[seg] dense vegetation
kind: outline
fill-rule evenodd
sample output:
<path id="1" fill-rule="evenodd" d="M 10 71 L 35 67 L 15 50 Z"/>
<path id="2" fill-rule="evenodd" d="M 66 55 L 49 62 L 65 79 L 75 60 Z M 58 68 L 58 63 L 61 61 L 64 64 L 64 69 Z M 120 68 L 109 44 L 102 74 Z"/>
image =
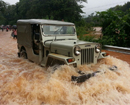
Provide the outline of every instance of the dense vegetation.
<path id="1" fill-rule="evenodd" d="M 117 46 L 128 47 L 130 46 L 130 41 L 129 43 L 130 39 L 130 13 L 126 14 L 126 15 L 121 11 L 115 11 L 110 10 L 106 11 L 98 13 L 99 15 L 100 20 L 99 20 L 101 24 L 102 28 L 102 32 L 104 36 L 103 35 L 103 40 L 101 41 L 105 41 L 102 43 L 106 44 L 113 45 Z"/>
<path id="2" fill-rule="evenodd" d="M 106 44 L 117 46 L 128 47 L 130 47 L 130 41 L 129 43 L 130 37 L 130 9 L 129 11 L 130 6 L 130 2 L 126 3 L 125 5 L 121 6 L 117 6 L 113 8 L 110 8 L 109 10 L 101 12 L 97 12 L 97 14 L 95 15 L 91 14 L 87 19 L 86 17 L 86 21 L 91 23 L 92 24 L 94 25 L 92 26 L 97 26 L 97 25 L 102 27 L 102 31 L 103 35 L 102 39 L 96 40 L 97 41 L 103 44 L 103 45 Z M 93 41 L 95 41 L 94 39 Z"/>
<path id="3" fill-rule="evenodd" d="M 81 13 L 83 13 L 82 9 L 83 7 L 83 5 L 81 5 L 81 2 L 86 2 L 86 0 L 19 0 L 21 1 L 15 4 L 17 5 L 11 5 L 7 4 L 1 0 L 0 1 L 0 7 L 3 7 L 2 9 L 0 8 L 0 24 L 16 24 L 16 21 L 19 19 L 29 19 L 33 18 L 38 19 L 47 19 L 62 20 L 76 23 L 77 24 L 84 24 L 84 22 L 82 22 L 82 18 Z"/>

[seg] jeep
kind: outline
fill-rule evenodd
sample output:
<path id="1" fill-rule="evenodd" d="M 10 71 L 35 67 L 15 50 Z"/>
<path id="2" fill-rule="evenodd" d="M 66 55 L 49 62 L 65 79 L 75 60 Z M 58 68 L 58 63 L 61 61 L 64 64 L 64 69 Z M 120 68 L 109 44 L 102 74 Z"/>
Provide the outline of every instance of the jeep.
<path id="1" fill-rule="evenodd" d="M 68 65 L 72 65 L 75 67 L 77 67 L 79 65 L 89 65 L 96 64 L 99 58 L 100 59 L 106 57 L 106 53 L 105 52 L 101 52 L 101 45 L 98 43 L 83 41 L 79 40 L 77 37 L 75 25 L 74 23 L 61 21 L 54 20 L 36 19 L 24 19 L 22 20 L 18 20 L 17 23 L 17 34 L 18 52 L 18 56 L 21 57 L 28 59 L 42 66 L 49 67 L 47 66 L 52 66 L 56 64 L 60 65 L 64 65 L 64 64 Z"/>

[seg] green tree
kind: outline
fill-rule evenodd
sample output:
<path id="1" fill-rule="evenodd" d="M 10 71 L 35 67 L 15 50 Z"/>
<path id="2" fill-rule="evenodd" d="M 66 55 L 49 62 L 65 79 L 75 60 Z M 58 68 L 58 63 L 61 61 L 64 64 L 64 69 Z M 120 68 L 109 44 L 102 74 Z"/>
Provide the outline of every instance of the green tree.
<path id="1" fill-rule="evenodd" d="M 82 9 L 83 7 L 82 2 L 88 2 L 85 0 L 21 0 L 15 5 L 7 5 L 5 9 L 5 11 L 2 15 L 4 19 L 4 23 L 7 24 L 12 24 L 10 25 L 16 24 L 17 20 L 20 19 L 34 19 L 32 18 L 39 19 L 47 19 L 62 20 L 66 21 L 73 22 L 77 25 L 80 31 L 81 32 L 77 31 L 79 32 L 77 33 L 85 32 L 85 28 L 80 28 L 81 26 L 85 26 L 85 22 L 81 15 L 81 13 L 83 13 Z M 83 29 L 84 29 L 83 32 L 80 30 Z"/>
<path id="2" fill-rule="evenodd" d="M 103 36 L 103 40 L 106 40 L 105 45 L 107 42 L 107 44 L 119 46 L 128 47 L 130 44 L 129 45 L 130 33 L 129 31 L 130 27 L 130 13 L 126 15 L 125 14 L 124 16 L 122 11 L 113 11 L 110 9 L 107 11 L 99 12 L 97 13 L 99 16 L 102 27 Z"/>
<path id="3" fill-rule="evenodd" d="M 53 16 L 53 19 L 58 20 L 62 20 L 74 22 L 81 20 L 82 16 L 81 17 L 81 13 L 83 13 L 82 9 L 83 7 L 81 4 L 81 2 L 86 2 L 86 0 L 20 0 L 18 9 L 19 13 L 18 12 L 19 17 L 27 19 L 25 18 L 47 18 L 51 19 Z"/>
<path id="4" fill-rule="evenodd" d="M 0 24 L 4 24 L 5 20 L 4 14 L 6 9 L 6 3 L 4 1 L 0 0 Z"/>

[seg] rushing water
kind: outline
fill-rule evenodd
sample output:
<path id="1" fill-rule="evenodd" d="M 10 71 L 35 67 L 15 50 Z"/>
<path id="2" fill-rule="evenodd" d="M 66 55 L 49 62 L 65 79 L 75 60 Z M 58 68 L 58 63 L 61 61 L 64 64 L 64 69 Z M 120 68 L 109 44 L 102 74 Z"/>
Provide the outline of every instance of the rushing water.
<path id="1" fill-rule="evenodd" d="M 129 64 L 125 62 L 115 58 L 111 56 L 102 60 L 97 64 L 92 66 L 93 67 L 87 67 L 86 65 L 78 67 L 81 71 L 86 72 L 86 73 L 98 70 L 102 71 L 102 72 L 95 76 L 82 83 L 78 84 L 71 81 L 71 76 L 73 75 L 77 76 L 80 75 L 76 72 L 76 68 L 64 65 L 59 67 L 55 72 L 52 72 L 54 68 L 48 68 L 48 69 L 40 67 L 40 66 L 27 60 L 20 58 L 17 57 L 17 43 L 16 39 L 12 39 L 10 36 L 10 32 L 1 32 L 0 30 L 0 105 L 39 105 L 48 104 L 55 105 L 59 104 L 72 105 L 124 105 L 130 105 L 130 68 Z M 118 67 L 118 71 L 110 71 L 109 69 L 112 65 L 116 65 Z"/>

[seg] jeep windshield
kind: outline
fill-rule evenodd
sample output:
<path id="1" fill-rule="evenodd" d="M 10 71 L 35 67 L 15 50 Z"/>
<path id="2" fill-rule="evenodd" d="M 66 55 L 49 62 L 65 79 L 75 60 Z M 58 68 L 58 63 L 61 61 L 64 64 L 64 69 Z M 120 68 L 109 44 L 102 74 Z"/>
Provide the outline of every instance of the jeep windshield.
<path id="1" fill-rule="evenodd" d="M 75 35 L 75 31 L 74 26 L 70 26 L 56 25 L 43 25 L 43 29 L 44 35 Z"/>

